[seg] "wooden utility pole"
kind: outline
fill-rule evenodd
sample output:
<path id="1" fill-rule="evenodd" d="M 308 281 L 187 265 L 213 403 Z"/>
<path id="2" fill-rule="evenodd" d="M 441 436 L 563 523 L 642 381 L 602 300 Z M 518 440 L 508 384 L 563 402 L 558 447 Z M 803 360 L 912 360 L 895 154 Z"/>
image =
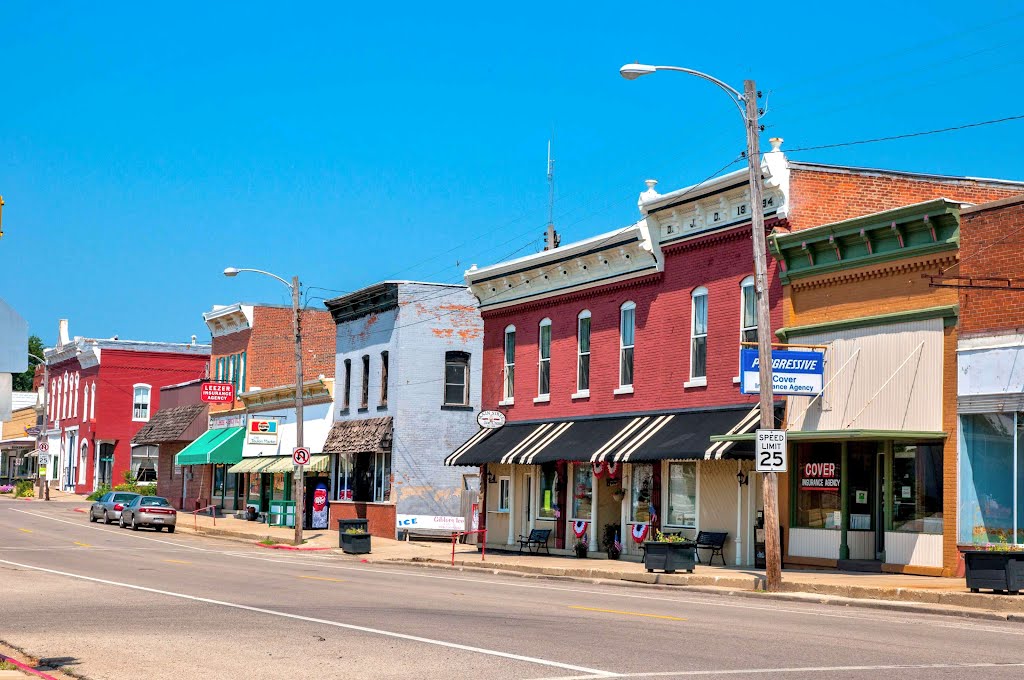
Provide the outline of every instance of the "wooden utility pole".
<path id="1" fill-rule="evenodd" d="M 293 310 L 293 325 L 295 345 L 296 380 L 295 404 L 296 418 L 296 446 L 300 448 L 304 446 L 303 437 L 303 380 L 302 355 L 300 305 L 300 286 L 298 277 L 294 276 L 291 282 Z M 303 541 L 304 495 L 304 465 L 296 465 L 294 476 L 294 496 L 295 500 L 294 527 L 294 545 L 301 545 Z"/>
<path id="2" fill-rule="evenodd" d="M 763 206 L 763 196 L 759 142 L 760 127 L 759 122 L 758 95 L 754 80 L 744 80 L 745 116 L 753 249 L 755 272 L 755 288 L 760 388 L 759 393 L 760 429 L 775 429 L 773 396 L 772 363 L 771 357 L 772 333 L 769 302 L 769 286 L 767 278 L 766 245 Z M 777 474 L 773 472 L 764 473 L 764 498 L 766 573 L 766 591 L 777 592 L 781 586 L 781 549 L 778 529 L 779 524 Z"/>

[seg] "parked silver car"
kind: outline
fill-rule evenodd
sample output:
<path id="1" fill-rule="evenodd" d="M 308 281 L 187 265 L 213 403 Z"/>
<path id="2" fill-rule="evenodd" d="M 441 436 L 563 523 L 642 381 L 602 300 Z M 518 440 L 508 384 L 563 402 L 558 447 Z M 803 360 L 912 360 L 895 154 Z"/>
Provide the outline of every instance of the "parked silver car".
<path id="1" fill-rule="evenodd" d="M 91 522 L 96 522 L 102 520 L 106 524 L 110 524 L 115 521 L 118 521 L 124 508 L 133 500 L 139 497 L 140 494 L 129 492 L 108 492 L 92 503 L 89 512 L 89 518 Z"/>
<path id="2" fill-rule="evenodd" d="M 174 533 L 176 524 L 176 511 L 165 498 L 154 496 L 139 496 L 131 501 L 122 511 L 119 522 L 122 528 L 129 526 L 134 530 L 138 530 L 141 526 L 149 526 L 159 531 L 165 526 L 169 533 Z"/>

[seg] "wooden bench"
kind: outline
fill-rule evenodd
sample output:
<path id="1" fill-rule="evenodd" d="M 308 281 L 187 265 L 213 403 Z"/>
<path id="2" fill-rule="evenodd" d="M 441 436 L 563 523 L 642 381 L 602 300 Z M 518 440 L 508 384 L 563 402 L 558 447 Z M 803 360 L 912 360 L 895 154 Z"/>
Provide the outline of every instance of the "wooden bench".
<path id="1" fill-rule="evenodd" d="M 724 567 L 726 564 L 723 553 L 723 548 L 728 535 L 728 532 L 720 532 L 700 531 L 696 539 L 696 550 L 697 560 L 700 561 L 699 555 L 699 551 L 703 549 L 707 549 L 712 551 L 708 564 L 711 565 L 716 555 L 720 557 Z"/>
<path id="2" fill-rule="evenodd" d="M 548 546 L 548 541 L 551 533 L 551 529 L 533 529 L 528 536 L 519 535 L 519 554 L 522 554 L 524 546 L 530 553 L 539 552 L 542 547 L 546 553 L 550 554 Z M 536 546 L 536 551 L 532 548 Z"/>

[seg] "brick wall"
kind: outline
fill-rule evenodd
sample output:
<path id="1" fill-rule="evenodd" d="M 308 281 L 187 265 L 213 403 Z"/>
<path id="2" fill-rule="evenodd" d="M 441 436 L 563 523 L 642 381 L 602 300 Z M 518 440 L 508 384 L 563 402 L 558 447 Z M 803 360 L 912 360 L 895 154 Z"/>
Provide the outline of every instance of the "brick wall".
<path id="1" fill-rule="evenodd" d="M 328 530 L 337 531 L 337 519 L 368 519 L 368 528 L 371 535 L 395 540 L 397 529 L 397 517 L 396 506 L 391 504 L 380 504 L 334 501 L 330 503 Z"/>
<path id="2" fill-rule="evenodd" d="M 247 387 L 256 386 L 266 388 L 295 384 L 295 372 L 293 321 L 292 309 L 286 308 L 256 306 L 254 310 L 253 329 L 247 345 L 248 358 Z M 335 325 L 329 312 L 325 310 L 303 310 L 302 315 L 303 368 L 304 381 L 311 380 L 322 374 L 328 377 L 334 377 L 335 355 Z"/>
<path id="3" fill-rule="evenodd" d="M 757 401 L 756 395 L 744 396 L 732 379 L 738 375 L 741 292 L 740 282 L 754 272 L 749 226 L 666 248 L 664 274 L 591 289 L 485 314 L 483 408 L 496 408 L 502 396 L 504 328 L 513 323 L 516 328 L 515 406 L 501 407 L 511 421 L 661 409 L 711 406 Z M 708 289 L 707 387 L 683 388 L 690 375 L 691 292 L 701 285 Z M 619 330 L 620 306 L 627 301 L 636 302 L 633 394 L 613 395 L 619 384 Z M 584 309 L 591 311 L 591 345 L 590 398 L 571 400 L 577 386 L 577 315 Z M 546 317 L 552 320 L 550 403 L 533 404 L 538 389 L 538 348 L 539 322 Z M 768 258 L 773 330 L 781 324 L 781 288 L 774 259 Z"/>
<path id="4" fill-rule="evenodd" d="M 796 231 L 942 197 L 968 203 L 981 203 L 1020 194 L 1024 187 L 969 179 L 940 180 L 874 173 L 856 174 L 849 171 L 820 168 L 793 168 L 791 174 L 791 204 L 788 217 L 788 225 L 791 230 Z"/>
<path id="5" fill-rule="evenodd" d="M 943 448 L 943 576 L 963 576 L 963 559 L 957 547 L 958 487 L 958 459 L 957 394 L 958 390 L 957 373 L 957 354 L 958 335 L 956 325 L 944 328 L 942 399 L 942 417 L 943 429 L 947 434 Z"/>
<path id="6" fill-rule="evenodd" d="M 1024 195 L 1011 199 L 963 211 L 961 223 L 961 245 L 959 270 L 953 269 L 949 273 L 963 276 L 1024 278 L 1024 259 L 1021 255 L 1020 244 L 1024 238 Z M 1005 291 L 962 288 L 959 292 L 961 332 L 965 335 L 999 332 L 1019 332 L 1024 330 L 1024 291 Z"/>

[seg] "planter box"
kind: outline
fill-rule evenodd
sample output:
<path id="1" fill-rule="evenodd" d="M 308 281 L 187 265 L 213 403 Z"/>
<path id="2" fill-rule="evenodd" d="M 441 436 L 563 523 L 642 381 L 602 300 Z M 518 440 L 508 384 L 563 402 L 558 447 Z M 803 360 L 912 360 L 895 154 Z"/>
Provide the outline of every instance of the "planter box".
<path id="1" fill-rule="evenodd" d="M 1018 594 L 1020 590 L 1024 590 L 1024 552 L 972 551 L 964 551 L 967 585 L 971 592 L 977 592 L 981 589 L 991 589 L 997 592 L 1008 592 L 1012 594 Z"/>
<path id="2" fill-rule="evenodd" d="M 371 551 L 371 534 L 353 534 L 341 533 L 341 547 L 346 554 L 369 554 Z"/>
<path id="3" fill-rule="evenodd" d="M 645 552 L 644 561 L 645 568 L 649 572 L 659 569 L 670 574 L 678 570 L 684 570 L 692 574 L 696 563 L 696 548 L 695 544 L 649 541 L 644 543 Z"/>

